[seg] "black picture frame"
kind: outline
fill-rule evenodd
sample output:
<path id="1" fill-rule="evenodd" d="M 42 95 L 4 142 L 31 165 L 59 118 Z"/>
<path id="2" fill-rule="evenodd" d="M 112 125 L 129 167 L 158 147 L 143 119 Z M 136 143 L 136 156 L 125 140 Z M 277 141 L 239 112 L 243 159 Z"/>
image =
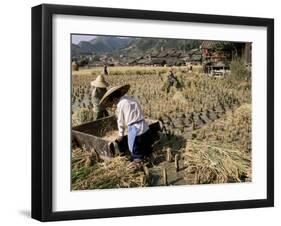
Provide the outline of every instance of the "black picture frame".
<path id="1" fill-rule="evenodd" d="M 140 215 L 161 214 L 202 211 L 221 210 L 250 208 L 265 207 L 270 207 L 274 206 L 274 19 L 230 16 L 207 15 L 171 12 L 151 11 L 125 9 L 92 7 L 57 5 L 43 4 L 32 8 L 32 218 L 43 221 L 71 220 L 75 219 L 98 218 L 130 216 Z M 97 209 L 91 210 L 79 210 L 56 212 L 52 211 L 52 184 L 52 113 L 53 107 L 52 98 L 53 96 L 52 89 L 52 19 L 54 14 L 90 16 L 136 19 L 206 23 L 229 25 L 244 25 L 251 26 L 266 27 L 267 31 L 267 198 L 265 199 L 202 203 L 186 204 L 174 204 L 166 205 L 120 208 Z"/>

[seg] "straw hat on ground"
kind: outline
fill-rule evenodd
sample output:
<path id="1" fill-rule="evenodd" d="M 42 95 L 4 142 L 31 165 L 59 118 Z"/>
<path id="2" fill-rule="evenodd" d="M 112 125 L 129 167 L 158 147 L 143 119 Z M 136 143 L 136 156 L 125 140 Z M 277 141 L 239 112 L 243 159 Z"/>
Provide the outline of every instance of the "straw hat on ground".
<path id="1" fill-rule="evenodd" d="M 122 85 L 114 87 L 113 87 L 106 92 L 101 100 L 99 104 L 102 106 L 105 106 L 107 103 L 109 98 L 117 94 L 118 94 L 118 97 L 122 97 L 123 96 L 127 93 L 130 88 L 130 85 L 128 84 L 126 85 Z"/>
<path id="2" fill-rule="evenodd" d="M 100 88 L 105 88 L 109 86 L 109 85 L 105 80 L 103 75 L 99 75 L 96 79 L 97 80 L 92 81 L 91 84 L 92 86 Z"/>

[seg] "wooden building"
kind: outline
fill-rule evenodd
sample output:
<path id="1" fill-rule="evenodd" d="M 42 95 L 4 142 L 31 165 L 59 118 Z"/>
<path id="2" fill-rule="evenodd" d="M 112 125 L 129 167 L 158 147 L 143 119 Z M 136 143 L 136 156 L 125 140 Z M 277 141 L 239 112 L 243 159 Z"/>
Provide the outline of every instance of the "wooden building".
<path id="1" fill-rule="evenodd" d="M 179 66 L 186 65 L 186 61 L 190 57 L 182 51 L 174 48 L 172 49 L 167 49 L 165 51 L 162 47 L 160 51 L 155 51 L 155 50 L 149 54 L 139 57 L 129 63 L 129 65 L 147 65 L 162 66 L 166 65 L 171 66 L 176 65 L 174 66 Z"/>
<path id="2" fill-rule="evenodd" d="M 251 43 L 247 42 L 237 42 L 217 41 L 213 41 L 209 40 L 207 41 L 203 41 L 201 45 L 202 54 L 203 62 L 203 69 L 204 73 L 209 74 L 224 74 L 226 70 L 229 70 L 230 65 L 231 61 L 237 58 L 242 59 L 247 66 L 251 64 Z"/>

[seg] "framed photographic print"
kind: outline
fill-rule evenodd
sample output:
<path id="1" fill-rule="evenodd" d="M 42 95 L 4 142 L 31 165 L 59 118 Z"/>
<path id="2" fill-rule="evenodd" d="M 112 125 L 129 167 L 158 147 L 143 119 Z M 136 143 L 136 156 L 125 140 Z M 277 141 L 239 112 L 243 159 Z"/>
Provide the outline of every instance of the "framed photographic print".
<path id="1" fill-rule="evenodd" d="M 43 4 L 32 8 L 32 217 L 41 221 L 47 221 L 127 216 L 246 208 L 269 207 L 274 206 L 274 19 L 152 11 Z"/>

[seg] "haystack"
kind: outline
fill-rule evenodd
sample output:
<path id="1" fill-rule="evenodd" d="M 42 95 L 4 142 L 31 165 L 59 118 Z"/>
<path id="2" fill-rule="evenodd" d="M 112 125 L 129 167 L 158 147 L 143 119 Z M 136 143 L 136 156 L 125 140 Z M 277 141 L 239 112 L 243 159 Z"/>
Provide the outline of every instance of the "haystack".
<path id="1" fill-rule="evenodd" d="M 189 141 L 184 153 L 184 162 L 186 166 L 185 173 L 187 181 L 190 184 L 222 183 L 240 182 L 247 181 L 251 180 L 251 158 L 248 154 L 236 149 L 229 147 L 217 146 L 203 142 Z"/>
<path id="2" fill-rule="evenodd" d="M 76 62 L 72 62 L 72 71 L 78 71 L 79 69 L 79 67 L 77 63 Z"/>

